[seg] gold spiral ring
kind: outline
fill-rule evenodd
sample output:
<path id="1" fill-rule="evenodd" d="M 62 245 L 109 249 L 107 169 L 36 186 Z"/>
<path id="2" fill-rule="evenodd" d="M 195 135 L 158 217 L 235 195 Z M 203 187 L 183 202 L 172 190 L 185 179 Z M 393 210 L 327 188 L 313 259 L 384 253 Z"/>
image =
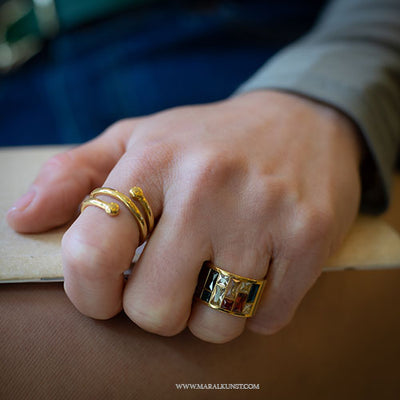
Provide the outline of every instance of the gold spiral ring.
<path id="1" fill-rule="evenodd" d="M 132 199 L 124 194 L 114 189 L 105 187 L 95 189 L 90 193 L 89 197 L 82 202 L 81 207 L 81 212 L 89 206 L 95 206 L 104 210 L 109 216 L 116 216 L 120 213 L 120 208 L 118 204 L 113 202 L 107 202 L 97 198 L 98 195 L 103 195 L 111 197 L 123 203 L 134 217 L 138 225 L 140 236 L 140 243 L 144 242 L 154 226 L 154 214 L 148 202 L 144 196 L 142 189 L 138 187 L 134 187 L 130 189 L 130 194 Z M 138 201 L 144 212 L 146 218 L 143 217 L 142 213 L 134 202 L 134 200 Z"/>
<path id="2" fill-rule="evenodd" d="M 143 193 L 143 190 L 139 187 L 136 186 L 132 188 L 129 191 L 132 198 L 139 201 L 140 204 L 145 212 L 147 222 L 148 230 L 150 233 L 153 229 L 154 225 L 154 215 L 149 203 L 148 202 Z"/>

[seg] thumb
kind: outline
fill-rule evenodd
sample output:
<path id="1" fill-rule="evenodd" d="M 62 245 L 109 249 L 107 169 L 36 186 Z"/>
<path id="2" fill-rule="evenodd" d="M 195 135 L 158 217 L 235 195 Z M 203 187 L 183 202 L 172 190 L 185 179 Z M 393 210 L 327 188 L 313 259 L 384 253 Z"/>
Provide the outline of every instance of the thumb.
<path id="1" fill-rule="evenodd" d="M 95 139 L 74 149 L 59 154 L 46 161 L 27 193 L 17 200 L 14 205 L 7 213 L 7 220 L 10 226 L 15 230 L 22 233 L 31 233 L 42 232 L 64 224 L 73 218 L 81 201 L 92 189 L 102 184 L 113 167 L 125 151 L 126 145 L 134 126 L 133 120 L 127 120 L 116 123 L 101 135 Z"/>

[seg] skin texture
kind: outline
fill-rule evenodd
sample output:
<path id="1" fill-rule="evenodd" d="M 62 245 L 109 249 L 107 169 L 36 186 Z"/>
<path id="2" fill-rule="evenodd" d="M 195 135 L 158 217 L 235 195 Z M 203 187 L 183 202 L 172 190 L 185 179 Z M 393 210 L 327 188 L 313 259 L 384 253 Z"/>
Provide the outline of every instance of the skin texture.
<path id="1" fill-rule="evenodd" d="M 131 319 L 145 330 L 167 336 L 176 334 L 188 326 L 194 335 L 209 342 L 222 343 L 238 337 L 245 328 L 264 334 L 271 334 L 285 326 L 291 319 L 302 298 L 318 277 L 324 263 L 340 244 L 357 214 L 360 198 L 359 166 L 361 153 L 357 130 L 345 116 L 333 109 L 299 96 L 271 91 L 258 91 L 213 104 L 176 108 L 144 118 L 119 121 L 94 140 L 51 159 L 43 167 L 25 198 L 19 200 L 7 215 L 9 224 L 18 232 L 40 232 L 65 223 L 73 217 L 83 198 L 95 187 L 108 186 L 127 194 L 131 186 L 140 185 L 153 208 L 157 223 L 144 252 L 127 283 L 123 281 L 122 272 L 128 268 L 138 243 L 139 236 L 137 226 L 129 212 L 122 206 L 120 216 L 112 218 L 96 207 L 88 207 L 76 220 L 64 236 L 62 245 L 66 293 L 79 311 L 93 318 L 107 319 L 124 310 Z M 268 274 L 268 281 L 256 315 L 248 320 L 218 312 L 192 299 L 199 271 L 204 260 L 209 259 L 226 270 L 249 278 L 262 279 Z"/>

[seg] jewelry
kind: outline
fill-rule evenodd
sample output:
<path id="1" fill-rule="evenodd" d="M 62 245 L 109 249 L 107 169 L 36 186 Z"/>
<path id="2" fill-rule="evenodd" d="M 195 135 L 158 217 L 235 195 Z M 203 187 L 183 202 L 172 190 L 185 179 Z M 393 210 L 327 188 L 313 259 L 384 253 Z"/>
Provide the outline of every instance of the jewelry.
<path id="1" fill-rule="evenodd" d="M 140 244 L 143 243 L 148 235 L 152 230 L 154 226 L 154 215 L 150 206 L 143 193 L 142 189 L 138 187 L 134 187 L 130 189 L 130 194 L 133 199 L 114 189 L 103 187 L 94 189 L 90 194 L 89 197 L 82 202 L 81 207 L 81 212 L 89 206 L 95 206 L 104 210 L 109 216 L 116 216 L 120 213 L 120 208 L 119 204 L 112 202 L 106 202 L 95 197 L 99 195 L 105 195 L 118 200 L 123 203 L 134 217 L 138 225 L 140 236 Z M 132 200 L 137 200 L 143 209 L 146 217 L 146 220 L 143 216 L 140 210 Z"/>
<path id="2" fill-rule="evenodd" d="M 258 280 L 246 278 L 229 272 L 222 269 L 213 264 L 209 261 L 204 262 L 200 272 L 198 282 L 195 293 L 195 297 L 210 307 L 226 313 L 242 317 L 250 317 L 254 315 L 263 290 L 265 285 L 266 280 Z"/>
<path id="3" fill-rule="evenodd" d="M 134 186 L 136 187 L 131 188 L 129 192 L 132 197 L 134 200 L 138 200 L 140 204 L 145 212 L 148 229 L 149 233 L 153 230 L 154 224 L 154 217 L 153 212 L 148 202 L 144 196 L 143 191 L 140 187 Z"/>

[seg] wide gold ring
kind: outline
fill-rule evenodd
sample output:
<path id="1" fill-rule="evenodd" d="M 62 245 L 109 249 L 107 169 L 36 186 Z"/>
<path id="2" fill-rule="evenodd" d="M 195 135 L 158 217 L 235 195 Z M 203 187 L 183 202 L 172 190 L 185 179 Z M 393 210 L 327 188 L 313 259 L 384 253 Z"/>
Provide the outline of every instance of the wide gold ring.
<path id="1" fill-rule="evenodd" d="M 119 204 L 112 202 L 107 202 L 96 197 L 96 196 L 103 195 L 111 197 L 123 203 L 134 217 L 138 225 L 140 237 L 139 240 L 140 244 L 144 242 L 153 229 L 154 225 L 154 215 L 152 210 L 140 187 L 134 187 L 130 189 L 130 197 L 114 189 L 105 187 L 95 189 L 90 193 L 89 197 L 82 202 L 81 207 L 81 213 L 87 206 L 95 206 L 104 210 L 109 216 L 115 216 L 119 214 L 120 210 Z M 145 216 L 144 218 L 142 212 L 139 208 L 133 201 L 138 201 L 139 204 L 144 212 Z"/>
<path id="2" fill-rule="evenodd" d="M 265 285 L 266 280 L 257 280 L 243 277 L 239 275 L 224 270 L 208 261 L 204 262 L 200 272 L 198 282 L 195 293 L 195 297 L 212 308 L 226 313 L 241 317 L 250 317 L 254 315 Z"/>

